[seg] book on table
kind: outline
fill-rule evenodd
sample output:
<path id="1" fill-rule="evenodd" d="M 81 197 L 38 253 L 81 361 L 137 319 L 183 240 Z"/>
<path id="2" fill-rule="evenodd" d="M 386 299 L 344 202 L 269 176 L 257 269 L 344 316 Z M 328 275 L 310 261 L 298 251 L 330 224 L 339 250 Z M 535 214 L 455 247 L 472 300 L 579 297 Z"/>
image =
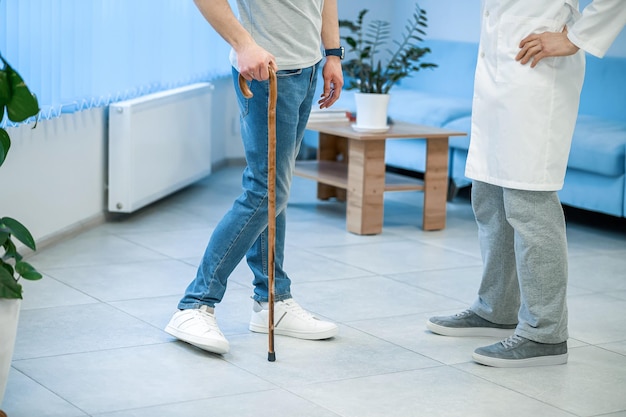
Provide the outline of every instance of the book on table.
<path id="1" fill-rule="evenodd" d="M 328 108 L 326 109 L 312 109 L 309 118 L 309 122 L 315 123 L 316 122 L 346 122 L 350 120 L 350 111 L 346 109 L 336 109 Z"/>

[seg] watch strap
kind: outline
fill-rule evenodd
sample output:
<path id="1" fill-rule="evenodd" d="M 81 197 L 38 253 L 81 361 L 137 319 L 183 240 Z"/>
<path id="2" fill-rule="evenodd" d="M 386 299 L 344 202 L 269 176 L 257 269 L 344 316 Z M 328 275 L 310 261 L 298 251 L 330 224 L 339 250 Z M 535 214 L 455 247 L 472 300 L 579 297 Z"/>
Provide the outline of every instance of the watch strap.
<path id="1" fill-rule="evenodd" d="M 336 56 L 340 58 L 340 59 L 344 59 L 345 52 L 344 47 L 341 47 L 337 48 L 325 49 L 325 56 Z"/>

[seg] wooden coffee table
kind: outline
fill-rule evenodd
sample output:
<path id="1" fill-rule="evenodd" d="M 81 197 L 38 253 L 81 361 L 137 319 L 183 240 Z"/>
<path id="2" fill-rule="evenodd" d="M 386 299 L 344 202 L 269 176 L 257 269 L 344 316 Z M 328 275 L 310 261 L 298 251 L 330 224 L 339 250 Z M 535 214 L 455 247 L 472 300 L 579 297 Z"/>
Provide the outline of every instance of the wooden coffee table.
<path id="1" fill-rule="evenodd" d="M 381 234 L 383 224 L 383 192 L 388 191 L 404 191 L 421 190 L 424 194 L 424 205 L 422 226 L 423 230 L 439 230 L 445 228 L 448 179 L 448 139 L 452 136 L 465 136 L 466 133 L 426 126 L 407 123 L 394 123 L 388 131 L 380 133 L 358 132 L 353 129 L 350 123 L 334 123 L 315 122 L 307 124 L 307 129 L 320 132 L 317 161 L 297 161 L 295 175 L 318 181 L 317 198 L 326 200 L 334 197 L 347 203 L 347 216 L 346 223 L 348 231 L 360 235 Z M 385 140 L 390 139 L 407 139 L 420 138 L 427 141 L 426 170 L 423 180 L 385 172 Z"/>

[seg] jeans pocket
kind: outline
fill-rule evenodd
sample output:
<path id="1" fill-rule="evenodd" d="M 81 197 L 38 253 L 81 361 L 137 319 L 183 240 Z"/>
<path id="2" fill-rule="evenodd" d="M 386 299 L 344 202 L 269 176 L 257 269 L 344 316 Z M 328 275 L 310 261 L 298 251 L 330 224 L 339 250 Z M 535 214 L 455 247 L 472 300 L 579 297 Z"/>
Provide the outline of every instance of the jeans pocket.
<path id="1" fill-rule="evenodd" d="M 290 70 L 280 70 L 276 72 L 276 76 L 279 78 L 285 78 L 300 75 L 303 73 L 303 69 L 292 69 Z"/>
<path id="2" fill-rule="evenodd" d="M 239 86 L 239 72 L 234 68 L 232 68 L 232 78 L 236 97 L 240 112 L 240 116 L 244 117 L 248 114 L 249 110 L 249 99 L 243 96 L 243 94 Z M 251 84 L 249 81 L 245 81 L 248 85 L 249 88 Z"/>

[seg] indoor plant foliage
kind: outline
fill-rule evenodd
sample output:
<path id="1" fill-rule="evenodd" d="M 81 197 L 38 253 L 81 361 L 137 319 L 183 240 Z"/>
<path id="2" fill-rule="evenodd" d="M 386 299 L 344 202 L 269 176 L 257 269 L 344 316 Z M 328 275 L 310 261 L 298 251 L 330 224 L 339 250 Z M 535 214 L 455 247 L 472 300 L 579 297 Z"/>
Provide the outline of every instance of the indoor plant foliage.
<path id="1" fill-rule="evenodd" d="M 19 282 L 20 278 L 35 280 L 41 279 L 42 275 L 28 263 L 24 261 L 22 255 L 17 251 L 16 240 L 32 250 L 36 250 L 34 239 L 26 227 L 13 218 L 0 216 L 0 406 L 3 400 L 14 348 L 22 296 L 22 287 Z M 39 108 L 37 99 L 29 90 L 20 76 L 0 54 L 0 121 L 4 120 L 5 112 L 9 121 L 20 123 L 38 114 Z M 11 145 L 11 141 L 8 133 L 5 129 L 0 127 L 0 166 L 4 163 Z"/>
<path id="2" fill-rule="evenodd" d="M 346 89 L 357 89 L 362 93 L 368 93 L 387 94 L 392 86 L 404 78 L 421 69 L 438 67 L 436 64 L 420 62 L 425 55 L 432 51 L 428 48 L 419 46 L 426 34 L 427 22 L 426 11 L 416 4 L 414 13 L 408 20 L 400 40 L 390 41 L 391 33 L 391 26 L 389 22 L 379 20 L 375 20 L 366 25 L 363 19 L 369 10 L 365 9 L 360 12 L 356 21 L 344 20 L 339 20 L 339 27 L 348 29 L 349 35 L 341 37 L 348 46 L 347 53 L 354 53 L 355 57 L 346 61 L 342 66 L 347 77 Z M 388 46 L 390 42 L 395 46 L 394 50 Z"/>
<path id="3" fill-rule="evenodd" d="M 15 219 L 8 217 L 0 217 L 0 245 L 4 252 L 0 258 L 0 298 L 22 299 L 22 288 L 19 282 L 20 277 L 31 280 L 39 280 L 42 276 L 29 263 L 25 262 L 17 250 L 14 238 L 32 250 L 36 250 L 35 242 L 29 230 Z M 39 108 L 37 99 L 29 90 L 20 76 L 0 54 L 0 59 L 4 67 L 0 71 L 0 122 L 4 117 L 6 107 L 6 115 L 10 121 L 18 123 L 38 114 Z M 5 129 L 0 128 L 0 167 L 4 162 L 11 145 L 10 137 Z"/>

